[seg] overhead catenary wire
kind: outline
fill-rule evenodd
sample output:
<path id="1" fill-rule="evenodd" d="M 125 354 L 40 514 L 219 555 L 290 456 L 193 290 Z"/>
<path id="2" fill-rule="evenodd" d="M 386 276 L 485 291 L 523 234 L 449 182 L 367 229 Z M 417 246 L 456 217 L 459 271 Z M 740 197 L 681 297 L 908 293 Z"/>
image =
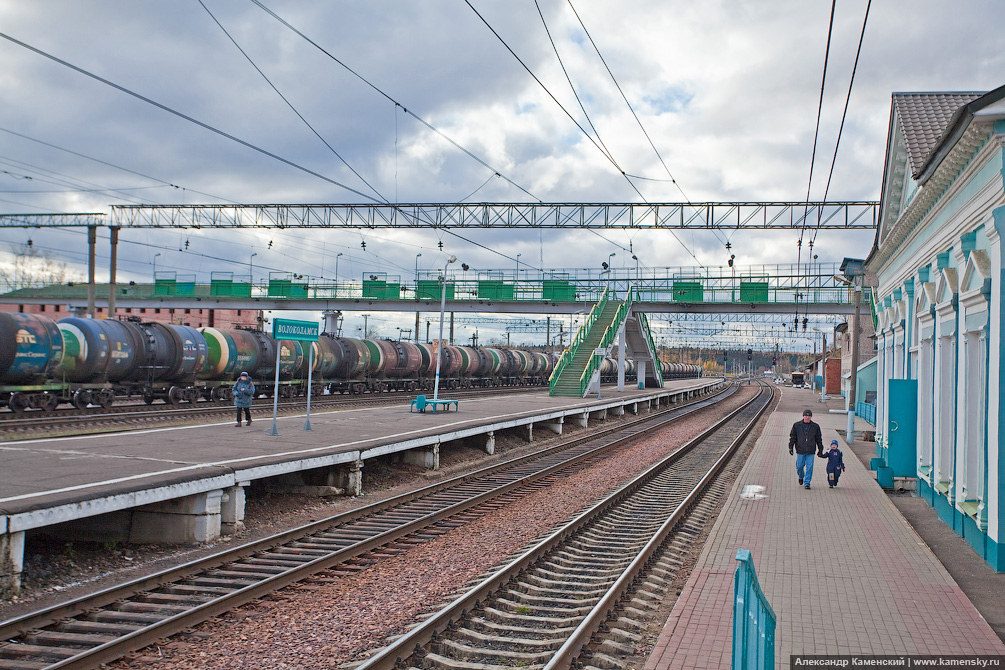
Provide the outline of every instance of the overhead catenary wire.
<path id="1" fill-rule="evenodd" d="M 374 198 L 351 187 L 242 139 L 156 101 L 55 56 L 4 33 L 0 32 L 0 37 L 74 71 L 189 122 L 255 151 L 322 180 L 351 192 L 373 202 L 380 202 Z"/>
<path id="2" fill-rule="evenodd" d="M 345 166 L 383 201 L 389 201 L 359 173 L 307 120 L 261 69 L 205 4 L 202 0 L 197 0 L 214 22 L 273 90 L 311 131 Z"/>
<path id="3" fill-rule="evenodd" d="M 607 72 L 626 105 L 639 126 L 643 134 L 669 177 L 669 181 L 675 185 L 689 206 L 698 211 L 696 207 L 691 206 L 691 200 L 674 177 L 662 156 L 617 80 L 617 79 L 585 24 L 571 0 L 567 1 L 580 26 Z M 625 173 L 626 177 L 649 181 L 667 181 L 634 175 Z M 710 229 L 719 241 L 723 242 L 714 226 Z M 730 242 L 728 235 L 724 243 Z"/>
<path id="4" fill-rule="evenodd" d="M 801 258 L 803 242 L 808 214 L 816 150 L 818 140 L 826 82 L 826 77 L 829 58 L 829 53 L 833 31 L 833 27 L 836 5 L 836 0 L 832 0 L 822 73 L 819 99 L 811 157 L 807 189 L 806 202 L 802 219 L 798 241 L 796 274 L 798 279 L 801 275 Z M 795 299 L 795 319 L 798 326 L 799 304 L 799 295 L 797 291 Z"/>
<path id="5" fill-rule="evenodd" d="M 5 128 L 0 127 L 0 131 L 79 157 L 91 161 L 125 172 L 147 179 L 151 180 L 172 188 L 193 193 L 218 200 L 233 204 L 237 204 L 237 202 L 226 198 L 209 194 L 154 177 L 78 152 Z"/>
<path id="6" fill-rule="evenodd" d="M 464 0 L 468 6 L 504 47 L 518 62 L 531 77 L 584 135 L 608 160 L 625 179 L 642 201 L 648 203 L 645 197 L 631 181 L 615 159 L 607 153 L 603 149 L 562 104 L 512 48 L 472 4 L 469 0 Z M 667 229 L 676 240 L 701 267 L 705 267 L 687 245 L 672 230 Z"/>
<path id="7" fill-rule="evenodd" d="M 820 202 L 825 203 L 829 193 L 837 157 L 849 106 L 854 83 L 867 25 L 872 0 L 868 0 L 851 75 L 836 142 L 831 162 L 824 194 Z M 811 241 L 815 242 L 821 226 L 821 217 L 818 211 L 818 221 L 813 233 Z"/>
<path id="8" fill-rule="evenodd" d="M 392 103 L 401 107 L 404 112 L 459 150 L 486 168 L 497 174 L 508 183 L 538 202 L 543 202 L 539 198 L 460 144 L 434 126 L 365 78 L 327 50 L 265 5 L 259 0 L 250 0 L 256 5 L 280 23 L 303 39 L 358 79 Z"/>

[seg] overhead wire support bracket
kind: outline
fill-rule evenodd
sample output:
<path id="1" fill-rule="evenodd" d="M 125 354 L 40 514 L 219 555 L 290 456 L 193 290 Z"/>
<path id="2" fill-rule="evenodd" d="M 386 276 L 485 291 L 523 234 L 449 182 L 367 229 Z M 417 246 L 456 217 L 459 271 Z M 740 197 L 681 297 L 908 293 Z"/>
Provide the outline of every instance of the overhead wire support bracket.
<path id="1" fill-rule="evenodd" d="M 786 202 L 622 203 L 452 203 L 369 204 L 173 205 L 111 205 L 111 225 L 127 228 L 341 228 L 365 229 L 388 228 L 410 228 L 623 229 L 646 230 L 689 229 L 751 229 L 800 230 L 807 214 L 822 211 L 820 228 L 874 230 L 878 219 L 878 201 L 834 201 L 824 203 Z M 715 208 L 727 213 L 719 219 L 715 218 Z M 686 217 L 684 208 L 692 208 L 695 213 Z"/>

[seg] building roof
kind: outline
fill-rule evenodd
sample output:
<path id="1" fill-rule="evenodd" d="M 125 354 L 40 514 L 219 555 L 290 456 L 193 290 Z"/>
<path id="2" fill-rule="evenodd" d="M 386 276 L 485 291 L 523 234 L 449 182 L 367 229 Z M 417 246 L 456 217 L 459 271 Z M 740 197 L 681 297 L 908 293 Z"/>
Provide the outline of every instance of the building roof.
<path id="1" fill-rule="evenodd" d="M 925 166 L 927 159 L 946 131 L 950 120 L 959 108 L 982 96 L 986 92 L 913 92 L 913 93 L 893 93 L 893 108 L 903 132 L 912 176 L 917 179 Z"/>

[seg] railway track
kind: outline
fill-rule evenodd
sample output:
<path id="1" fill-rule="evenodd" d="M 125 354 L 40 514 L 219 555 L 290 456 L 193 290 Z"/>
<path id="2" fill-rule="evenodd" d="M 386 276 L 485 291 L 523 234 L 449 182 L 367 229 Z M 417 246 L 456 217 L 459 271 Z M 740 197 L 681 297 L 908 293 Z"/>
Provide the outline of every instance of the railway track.
<path id="1" fill-rule="evenodd" d="M 702 513 L 712 506 L 710 499 L 694 509 L 771 400 L 772 390 L 763 385 L 758 396 L 681 449 L 643 473 L 509 563 L 358 667 L 357 670 L 509 668 L 516 666 L 533 669 L 625 667 L 626 659 L 633 655 L 642 621 L 659 601 L 681 554 L 700 530 Z"/>
<path id="2" fill-rule="evenodd" d="M 528 456 L 508 461 L 400 496 L 236 548 L 53 607 L 0 623 L 0 670 L 48 668 L 93 668 L 238 606 L 334 566 L 351 571 L 411 544 L 419 543 L 480 516 L 549 483 L 562 472 L 592 463 L 634 436 L 713 404 L 730 394 L 732 389 L 681 407 L 669 409 L 585 436 Z"/>

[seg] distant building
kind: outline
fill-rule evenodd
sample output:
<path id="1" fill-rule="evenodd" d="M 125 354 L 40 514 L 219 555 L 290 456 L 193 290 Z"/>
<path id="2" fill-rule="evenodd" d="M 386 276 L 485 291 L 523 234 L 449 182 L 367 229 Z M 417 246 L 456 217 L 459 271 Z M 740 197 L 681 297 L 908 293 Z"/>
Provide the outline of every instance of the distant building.
<path id="1" fill-rule="evenodd" d="M 875 307 L 877 319 L 877 477 L 916 477 L 919 495 L 996 570 L 1005 571 L 1005 427 L 1002 422 L 1003 358 L 1003 251 L 1001 235 L 1005 229 L 1005 185 L 1003 181 L 1005 134 L 1005 85 L 988 93 L 897 93 L 893 96 L 877 238 L 865 265 L 878 276 Z"/>
<path id="2" fill-rule="evenodd" d="M 211 327 L 229 329 L 240 327 L 255 327 L 260 325 L 261 310 L 211 308 L 205 307 L 174 308 L 151 307 L 116 308 L 114 318 L 123 319 L 133 317 L 145 322 L 157 322 L 198 327 Z M 14 297 L 23 298 L 24 302 L 0 303 L 0 311 L 45 315 L 54 320 L 70 316 L 87 316 L 78 310 L 72 309 L 66 304 L 42 304 L 38 301 L 49 293 L 65 294 L 69 287 L 60 286 L 16 290 L 3 297 Z M 95 307 L 95 318 L 108 318 L 107 309 L 103 307 Z M 107 296 L 108 284 L 96 284 L 96 293 L 100 296 Z M 74 288 L 86 291 L 86 286 L 79 285 Z"/>

